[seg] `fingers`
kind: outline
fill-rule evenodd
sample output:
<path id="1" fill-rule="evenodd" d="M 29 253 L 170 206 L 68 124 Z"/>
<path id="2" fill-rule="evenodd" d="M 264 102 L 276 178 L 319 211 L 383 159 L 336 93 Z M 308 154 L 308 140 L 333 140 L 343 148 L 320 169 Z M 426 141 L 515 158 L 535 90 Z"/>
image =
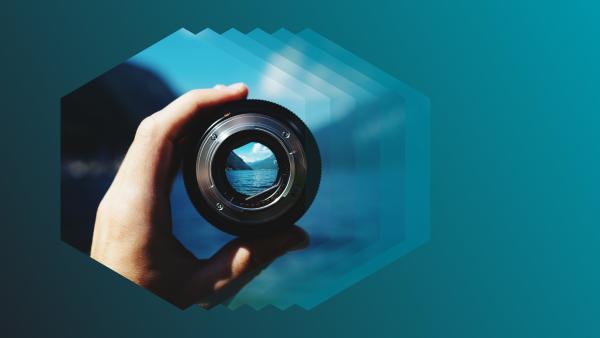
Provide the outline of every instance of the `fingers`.
<path id="1" fill-rule="evenodd" d="M 160 186 L 163 192 L 169 193 L 172 176 L 176 174 L 178 163 L 176 149 L 172 145 L 182 138 L 182 130 L 196 118 L 201 118 L 202 110 L 232 101 L 240 100 L 247 96 L 248 90 L 244 84 L 239 83 L 228 86 L 217 86 L 211 89 L 198 89 L 190 91 L 176 99 L 160 111 L 146 118 L 139 126 L 134 140 L 125 157 L 116 178 L 115 182 L 127 181 L 149 189 L 154 189 Z"/>
<path id="2" fill-rule="evenodd" d="M 160 111 L 151 116 L 152 124 L 154 128 L 159 128 L 163 131 L 155 134 L 163 135 L 172 140 L 177 140 L 181 138 L 184 127 L 201 114 L 202 110 L 223 104 L 229 102 L 244 99 L 248 93 L 248 88 L 242 83 L 238 83 L 228 86 L 218 85 L 211 89 L 196 89 L 188 92 L 176 99 Z"/>
<path id="3" fill-rule="evenodd" d="M 301 228 L 293 226 L 266 238 L 236 239 L 228 243 L 207 261 L 200 266 L 194 278 L 190 292 L 195 302 L 205 307 L 211 307 L 220 303 L 234 295 L 273 261 L 287 252 L 305 247 L 309 240 L 308 235 Z"/>
<path id="4" fill-rule="evenodd" d="M 244 99 L 248 93 L 248 89 L 244 83 L 237 83 L 227 86 L 221 85 L 217 85 L 211 89 L 194 89 L 182 95 L 173 101 L 161 110 L 145 118 L 139 125 L 135 135 L 134 144 L 142 144 L 141 150 L 150 148 L 156 149 L 160 152 L 166 149 L 160 145 L 166 145 L 168 139 L 174 143 L 184 138 L 183 131 L 194 119 L 201 118 L 202 111 L 225 103 Z M 147 156 L 145 152 L 139 156 Z"/>

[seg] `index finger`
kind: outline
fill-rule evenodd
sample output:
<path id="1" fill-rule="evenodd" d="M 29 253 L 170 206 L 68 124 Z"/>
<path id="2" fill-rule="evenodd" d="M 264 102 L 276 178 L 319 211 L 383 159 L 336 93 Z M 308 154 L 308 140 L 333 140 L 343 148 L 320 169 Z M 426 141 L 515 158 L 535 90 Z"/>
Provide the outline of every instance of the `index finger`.
<path id="1" fill-rule="evenodd" d="M 176 140 L 180 138 L 183 129 L 190 121 L 196 117 L 198 113 L 205 109 L 220 105 L 229 102 L 244 99 L 248 93 L 248 89 L 244 83 L 237 83 L 229 86 L 217 86 L 211 89 L 196 89 L 188 92 L 173 101 L 159 112 L 155 113 L 152 117 L 163 130 L 165 136 L 171 140 Z"/>

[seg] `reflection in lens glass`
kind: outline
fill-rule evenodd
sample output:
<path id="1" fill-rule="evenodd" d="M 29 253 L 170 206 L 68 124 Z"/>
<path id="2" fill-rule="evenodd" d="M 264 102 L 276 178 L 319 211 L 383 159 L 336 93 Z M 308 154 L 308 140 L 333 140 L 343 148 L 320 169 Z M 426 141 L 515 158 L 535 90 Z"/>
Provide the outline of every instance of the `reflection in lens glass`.
<path id="1" fill-rule="evenodd" d="M 260 143 L 254 142 L 250 142 L 231 151 L 227 158 L 226 167 L 226 176 L 231 186 L 238 192 L 244 195 L 251 196 L 262 192 L 273 186 L 277 177 L 278 171 L 278 165 L 275 157 L 272 151 L 267 147 Z"/>

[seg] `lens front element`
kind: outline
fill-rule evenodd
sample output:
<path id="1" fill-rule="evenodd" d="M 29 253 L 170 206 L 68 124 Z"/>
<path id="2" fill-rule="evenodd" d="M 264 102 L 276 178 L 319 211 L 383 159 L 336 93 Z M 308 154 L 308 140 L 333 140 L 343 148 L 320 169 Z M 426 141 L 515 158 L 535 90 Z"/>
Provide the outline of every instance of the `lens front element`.
<path id="1" fill-rule="evenodd" d="M 273 187 L 275 184 L 278 174 L 278 168 L 277 161 L 274 154 L 269 148 L 262 144 L 257 142 L 250 142 L 233 150 L 232 150 L 227 158 L 225 170 L 227 179 L 232 187 L 239 193 L 249 196 L 253 196 L 261 193 Z"/>
<path id="2" fill-rule="evenodd" d="M 200 213 L 210 222 L 224 231 L 237 235 L 255 235 L 270 232 L 279 227 L 292 225 L 308 209 L 316 194 L 320 179 L 320 159 L 316 143 L 307 127 L 290 111 L 271 102 L 256 100 L 246 100 L 225 105 L 213 115 L 214 122 L 206 126 L 196 146 L 189 150 L 184 161 L 184 176 L 187 189 L 192 201 Z"/>

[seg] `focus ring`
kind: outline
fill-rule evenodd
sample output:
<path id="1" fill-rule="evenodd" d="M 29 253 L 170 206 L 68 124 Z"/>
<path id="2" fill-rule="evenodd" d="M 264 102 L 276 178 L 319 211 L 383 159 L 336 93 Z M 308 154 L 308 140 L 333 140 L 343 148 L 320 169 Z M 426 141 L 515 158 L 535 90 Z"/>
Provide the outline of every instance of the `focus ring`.
<path id="1" fill-rule="evenodd" d="M 306 211 L 316 196 L 320 181 L 321 161 L 316 141 L 304 123 L 289 110 L 272 102 L 260 100 L 242 100 L 223 105 L 199 114 L 201 118 L 190 131 L 183 160 L 183 170 L 185 185 L 192 203 L 205 219 L 222 230 L 235 235 L 253 236 L 267 234 L 279 228 L 294 224 Z M 274 186 L 254 196 L 241 195 L 232 189 L 225 176 L 225 161 L 227 154 L 240 145 L 249 142 L 255 142 L 268 146 L 277 159 L 278 171 L 276 182 Z"/>

